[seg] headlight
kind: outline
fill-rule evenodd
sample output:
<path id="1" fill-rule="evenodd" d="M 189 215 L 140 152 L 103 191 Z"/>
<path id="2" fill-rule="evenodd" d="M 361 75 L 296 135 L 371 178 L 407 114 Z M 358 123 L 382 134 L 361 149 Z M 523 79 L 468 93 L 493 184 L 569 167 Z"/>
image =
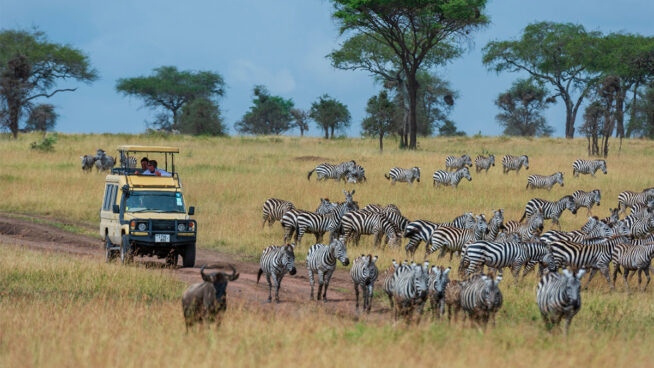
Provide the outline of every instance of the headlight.
<path id="1" fill-rule="evenodd" d="M 138 226 L 139 231 L 143 231 L 142 232 L 147 230 L 147 225 L 144 223 L 140 223 Z"/>
<path id="2" fill-rule="evenodd" d="M 178 224 L 178 228 L 177 226 L 178 231 L 182 232 L 186 230 L 186 225 L 182 223 Z"/>

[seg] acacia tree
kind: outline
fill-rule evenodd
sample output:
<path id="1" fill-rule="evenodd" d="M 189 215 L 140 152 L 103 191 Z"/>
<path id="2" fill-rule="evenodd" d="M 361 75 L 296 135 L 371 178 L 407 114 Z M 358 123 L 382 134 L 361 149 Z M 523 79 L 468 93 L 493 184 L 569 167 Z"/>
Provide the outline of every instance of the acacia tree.
<path id="1" fill-rule="evenodd" d="M 501 112 L 496 115 L 496 119 L 500 125 L 504 127 L 504 135 L 525 136 L 550 135 L 553 130 L 546 122 L 545 118 L 542 113 L 548 103 L 554 100 L 546 98 L 547 90 L 541 86 L 535 85 L 531 79 L 519 79 L 513 83 L 512 87 L 507 91 L 499 95 L 495 102 Z"/>
<path id="2" fill-rule="evenodd" d="M 184 105 L 198 98 L 202 98 L 211 100 L 224 95 L 224 82 L 222 76 L 217 73 L 209 71 L 180 71 L 174 66 L 164 66 L 154 69 L 152 76 L 145 76 L 117 79 L 116 90 L 126 96 L 134 96 L 143 100 L 145 106 L 154 109 L 165 109 L 172 117 L 172 122 L 166 118 L 158 117 L 154 124 L 168 131 L 179 128 L 178 123 L 179 114 Z"/>
<path id="3" fill-rule="evenodd" d="M 25 131 L 40 131 L 45 132 L 51 130 L 55 127 L 58 116 L 53 105 L 49 104 L 40 104 L 35 106 L 30 109 L 29 115 L 25 123 Z"/>
<path id="4" fill-rule="evenodd" d="M 97 79 L 97 72 L 91 67 L 87 56 L 81 51 L 66 45 L 49 42 L 43 32 L 37 31 L 32 32 L 11 30 L 0 31 L 0 97 L 4 111 L 1 115 L 5 117 L 3 123 L 11 132 L 15 139 L 19 130 L 19 121 L 24 112 L 31 106 L 34 100 L 42 97 L 49 98 L 61 92 L 72 92 L 78 88 L 58 88 L 58 83 L 72 79 L 77 81 L 89 83 Z"/>
<path id="5" fill-rule="evenodd" d="M 444 43 L 456 43 L 469 35 L 469 32 L 487 23 L 489 19 L 482 13 L 488 0 L 426 0 L 422 1 L 406 0 L 332 0 L 335 8 L 333 16 L 339 22 L 341 34 L 347 34 L 352 37 L 363 34 L 372 41 L 391 49 L 406 82 L 409 110 L 409 148 L 413 149 L 417 147 L 416 137 L 417 131 L 417 92 L 419 85 L 416 76 L 419 70 L 430 66 L 430 50 Z"/>
<path id="6" fill-rule="evenodd" d="M 309 115 L 324 131 L 326 139 L 333 138 L 335 129 L 337 130 L 349 126 L 351 118 L 350 112 L 348 111 L 347 106 L 326 94 L 319 97 L 317 101 L 312 104 Z"/>
<path id="7" fill-rule="evenodd" d="M 368 101 L 366 111 L 368 115 L 362 120 L 362 134 L 370 136 L 379 136 L 379 142 L 380 152 L 383 152 L 383 139 L 384 135 L 394 131 L 396 129 L 394 117 L 397 107 L 388 97 L 387 91 L 383 90 L 376 96 L 372 96 Z"/>
<path id="8" fill-rule="evenodd" d="M 497 41 L 489 42 L 484 48 L 483 64 L 499 73 L 504 71 L 515 72 L 526 72 L 539 82 L 551 85 L 565 104 L 566 110 L 566 138 L 574 138 L 574 126 L 577 112 L 583 101 L 596 82 L 599 72 L 590 67 L 597 59 L 598 53 L 598 43 L 601 36 L 600 32 L 587 32 L 582 25 L 541 22 L 529 25 L 525 28 L 520 39 L 515 41 Z"/>
<path id="9" fill-rule="evenodd" d="M 250 134 L 273 134 L 278 135 L 290 129 L 290 123 L 293 118 L 291 114 L 291 110 L 295 103 L 290 99 L 285 99 L 279 96 L 275 96 L 271 95 L 265 86 L 259 85 L 254 87 L 254 95 L 253 104 L 240 121 L 235 124 L 236 129 L 241 133 Z"/>
<path id="10" fill-rule="evenodd" d="M 294 108 L 290 110 L 290 112 L 294 121 L 294 125 L 300 129 L 301 136 L 303 137 L 304 131 L 308 131 L 309 127 L 308 123 L 310 118 L 309 116 L 309 112 L 298 108 Z"/>

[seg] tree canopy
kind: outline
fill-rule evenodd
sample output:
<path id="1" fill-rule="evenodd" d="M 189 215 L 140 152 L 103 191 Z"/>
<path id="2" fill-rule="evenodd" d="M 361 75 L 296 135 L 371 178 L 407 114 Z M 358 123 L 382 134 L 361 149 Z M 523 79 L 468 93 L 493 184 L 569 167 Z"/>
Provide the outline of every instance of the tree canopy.
<path id="1" fill-rule="evenodd" d="M 309 115 L 324 131 L 326 139 L 334 137 L 334 131 L 345 128 L 350 125 L 351 115 L 347 108 L 347 106 L 326 94 L 320 96 L 316 102 L 312 103 Z"/>
<path id="2" fill-rule="evenodd" d="M 247 134 L 273 134 L 278 135 L 290 129 L 291 127 L 290 122 L 294 119 L 290 111 L 294 106 L 292 99 L 285 99 L 279 96 L 274 96 L 270 94 L 266 87 L 259 85 L 254 87 L 254 95 L 253 104 L 240 121 L 235 124 L 235 127 L 239 132 Z"/>
<path id="3" fill-rule="evenodd" d="M 546 122 L 546 120 L 542 113 L 548 103 L 553 101 L 546 98 L 547 90 L 543 87 L 538 85 L 531 79 L 519 79 L 513 83 L 512 87 L 507 91 L 499 95 L 495 102 L 501 112 L 496 115 L 496 119 L 500 125 L 504 127 L 504 134 L 516 136 L 535 136 L 550 135 L 554 131 Z"/>
<path id="4" fill-rule="evenodd" d="M 58 115 L 55 111 L 54 105 L 48 104 L 40 104 L 35 106 L 30 109 L 29 115 L 25 123 L 25 131 L 41 131 L 43 132 L 53 130 L 55 126 Z"/>
<path id="5" fill-rule="evenodd" d="M 309 118 L 310 120 L 309 112 L 298 108 L 292 108 L 290 112 L 293 118 L 294 126 L 300 129 L 301 136 L 303 136 L 304 132 L 309 130 Z"/>
<path id="6" fill-rule="evenodd" d="M 226 128 L 223 123 L 223 119 L 219 108 L 214 101 L 201 97 L 186 104 L 182 107 L 182 112 L 179 121 L 179 131 L 184 134 L 197 135 L 206 135 L 217 136 L 226 134 Z"/>
<path id="7" fill-rule="evenodd" d="M 366 111 L 368 115 L 362 120 L 362 134 L 373 137 L 378 136 L 379 140 L 380 152 L 383 151 L 383 139 L 384 135 L 397 130 L 397 122 L 394 118 L 396 115 L 396 111 L 398 108 L 388 97 L 387 91 L 383 90 L 377 95 L 370 98 L 367 103 Z"/>

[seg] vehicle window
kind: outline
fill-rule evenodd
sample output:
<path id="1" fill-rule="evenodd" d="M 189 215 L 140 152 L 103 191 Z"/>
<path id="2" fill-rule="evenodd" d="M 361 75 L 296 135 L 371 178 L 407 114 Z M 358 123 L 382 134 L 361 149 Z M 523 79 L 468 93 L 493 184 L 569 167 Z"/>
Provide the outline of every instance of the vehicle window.
<path id="1" fill-rule="evenodd" d="M 108 208 L 112 210 L 113 204 L 115 204 L 117 191 L 118 187 L 117 185 L 112 185 L 111 191 L 111 195 Z"/>
<path id="2" fill-rule="evenodd" d="M 109 199 L 111 192 L 111 185 L 109 184 L 107 184 L 105 188 L 105 190 L 102 208 L 104 210 L 109 210 L 110 204 L 111 203 Z"/>
<path id="3" fill-rule="evenodd" d="M 185 213 L 185 209 L 183 201 L 182 194 L 178 192 L 143 191 L 133 191 L 126 197 L 124 207 L 126 212 L 134 213 L 135 212 L 160 212 L 181 213 Z"/>

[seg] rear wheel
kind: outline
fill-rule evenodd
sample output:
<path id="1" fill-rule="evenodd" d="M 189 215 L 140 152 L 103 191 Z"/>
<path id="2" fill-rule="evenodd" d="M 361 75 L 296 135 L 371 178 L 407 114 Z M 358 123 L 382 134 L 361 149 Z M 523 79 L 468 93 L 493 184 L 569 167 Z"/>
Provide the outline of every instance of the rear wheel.
<path id="1" fill-rule="evenodd" d="M 183 263 L 183 267 L 194 267 L 195 263 L 196 249 L 196 245 L 197 244 L 193 243 L 188 245 L 184 248 L 184 252 L 182 255 Z"/>
<path id="2" fill-rule="evenodd" d="M 124 264 L 131 263 L 133 260 L 133 253 L 131 245 L 129 241 L 129 239 L 128 235 L 123 235 L 122 238 L 122 243 L 120 249 L 120 255 L 121 263 Z"/>

